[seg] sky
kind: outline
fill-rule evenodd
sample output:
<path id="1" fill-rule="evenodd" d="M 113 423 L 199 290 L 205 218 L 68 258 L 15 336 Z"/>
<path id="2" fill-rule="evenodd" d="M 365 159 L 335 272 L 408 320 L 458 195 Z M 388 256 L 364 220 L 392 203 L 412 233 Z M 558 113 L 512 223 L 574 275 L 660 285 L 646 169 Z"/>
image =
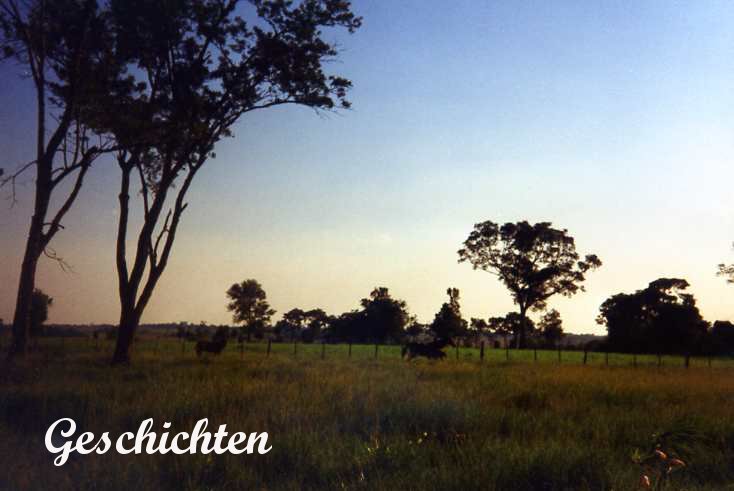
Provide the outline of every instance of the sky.
<path id="1" fill-rule="evenodd" d="M 423 322 L 430 322 L 445 300 L 447 287 L 459 287 L 464 318 L 501 315 L 514 309 L 510 295 L 495 276 L 458 263 L 457 251 L 477 221 L 549 221 L 573 235 L 579 254 L 596 253 L 605 264 L 587 276 L 586 292 L 549 301 L 561 313 L 567 333 L 605 333 L 595 322 L 600 304 L 611 295 L 640 289 L 661 276 L 686 278 L 706 320 L 734 319 L 734 287 L 715 275 L 718 262 L 734 262 L 734 204 L 730 198 L 734 172 L 734 3 L 727 1 L 683 2 L 665 1 L 454 1 L 353 2 L 354 12 L 364 17 L 364 26 L 353 35 L 329 31 L 342 53 L 327 69 L 353 80 L 352 110 L 320 115 L 306 108 L 286 107 L 251 113 L 237 124 L 234 137 L 220 143 L 212 159 L 196 177 L 168 267 L 141 321 L 229 323 L 225 292 L 230 285 L 251 277 L 260 281 L 278 315 L 293 308 L 322 308 L 333 315 L 353 309 L 376 286 L 387 286 Z M 115 323 L 119 315 L 114 256 L 119 171 L 111 161 L 101 160 L 52 246 L 74 269 L 67 274 L 50 260 L 42 260 L 36 284 L 54 298 L 50 323 Z M 32 158 L 35 109 L 29 80 L 21 78 L 16 66 L 0 66 L 0 165 L 8 170 Z M 0 190 L 0 316 L 12 320 L 19 269 L 33 201 L 31 177 L 18 190 L 18 203 L 11 208 L 7 190 Z"/>

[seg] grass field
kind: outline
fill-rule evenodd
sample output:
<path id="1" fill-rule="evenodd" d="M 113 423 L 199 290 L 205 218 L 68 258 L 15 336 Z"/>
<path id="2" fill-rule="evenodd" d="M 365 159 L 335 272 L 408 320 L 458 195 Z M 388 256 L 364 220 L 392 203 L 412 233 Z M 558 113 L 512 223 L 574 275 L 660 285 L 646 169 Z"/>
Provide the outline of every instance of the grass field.
<path id="1" fill-rule="evenodd" d="M 327 346 L 323 360 L 320 345 L 299 345 L 294 356 L 293 345 L 274 344 L 268 357 L 265 344 L 251 343 L 242 356 L 234 344 L 220 357 L 197 361 L 190 342 L 148 339 L 138 343 L 132 368 L 108 368 L 108 340 L 96 348 L 91 340 L 45 340 L 30 370 L 7 369 L 0 380 L 0 484 L 3 489 L 441 489 L 557 490 L 563 489 L 636 490 L 642 469 L 630 459 L 636 449 L 647 450 L 654 433 L 675 430 L 687 435 L 686 444 L 674 444 L 688 466 L 673 474 L 663 489 L 734 489 L 734 365 L 728 360 L 694 359 L 686 370 L 680 357 L 665 358 L 660 369 L 656 357 L 639 357 L 635 368 L 629 355 L 610 355 L 607 367 L 604 354 L 590 353 L 587 366 L 581 365 L 583 353 L 565 352 L 559 365 L 556 352 L 538 351 L 538 363 L 533 363 L 533 351 L 510 351 L 510 363 L 504 350 L 487 350 L 483 364 L 476 349 L 461 348 L 457 362 L 453 348 L 444 362 L 401 362 L 398 347 L 381 346 L 375 361 L 373 346 L 354 346 L 350 359 L 345 345 Z M 198 419 L 208 417 L 211 425 L 227 424 L 229 431 L 269 432 L 272 451 L 264 455 L 100 455 L 75 455 L 62 467 L 54 467 L 42 440 L 49 424 L 62 417 L 73 417 L 82 431 L 121 433 L 136 430 L 143 419 L 153 417 L 159 432 L 163 421 L 171 421 L 173 431 L 190 431 Z"/>

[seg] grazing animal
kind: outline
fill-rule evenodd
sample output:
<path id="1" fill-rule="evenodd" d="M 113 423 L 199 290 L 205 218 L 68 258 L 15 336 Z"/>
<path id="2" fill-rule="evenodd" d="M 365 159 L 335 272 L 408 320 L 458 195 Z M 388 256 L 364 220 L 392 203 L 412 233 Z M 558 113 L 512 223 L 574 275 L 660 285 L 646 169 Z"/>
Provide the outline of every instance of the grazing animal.
<path id="1" fill-rule="evenodd" d="M 197 342 L 195 348 L 197 356 L 201 356 L 202 352 L 208 352 L 217 355 L 221 353 L 225 347 L 227 343 L 228 336 L 226 328 L 220 328 L 214 335 L 211 341 L 201 340 Z"/>
<path id="2" fill-rule="evenodd" d="M 446 353 L 442 350 L 446 345 L 456 346 L 450 338 L 438 338 L 429 343 L 419 343 L 411 342 L 403 346 L 402 351 L 402 357 L 405 358 L 407 354 L 407 360 L 410 360 L 416 357 L 421 356 L 431 359 L 442 359 L 446 357 Z"/>

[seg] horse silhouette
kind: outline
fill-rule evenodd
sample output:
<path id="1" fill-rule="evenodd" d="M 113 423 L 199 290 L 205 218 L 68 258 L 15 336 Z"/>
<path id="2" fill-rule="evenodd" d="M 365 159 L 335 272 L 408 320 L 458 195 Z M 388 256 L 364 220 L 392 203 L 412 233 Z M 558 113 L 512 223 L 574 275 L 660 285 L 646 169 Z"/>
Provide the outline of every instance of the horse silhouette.
<path id="1" fill-rule="evenodd" d="M 197 356 L 201 356 L 202 352 L 208 352 L 217 355 L 221 353 L 227 344 L 228 336 L 226 328 L 220 328 L 214 335 L 211 341 L 201 340 L 197 342 L 195 348 Z"/>
<path id="2" fill-rule="evenodd" d="M 437 338 L 429 343 L 418 343 L 412 342 L 404 345 L 401 352 L 404 359 L 407 354 L 407 361 L 419 356 L 423 356 L 429 359 L 442 359 L 446 357 L 446 353 L 442 350 L 446 345 L 455 346 L 454 342 L 449 338 Z"/>

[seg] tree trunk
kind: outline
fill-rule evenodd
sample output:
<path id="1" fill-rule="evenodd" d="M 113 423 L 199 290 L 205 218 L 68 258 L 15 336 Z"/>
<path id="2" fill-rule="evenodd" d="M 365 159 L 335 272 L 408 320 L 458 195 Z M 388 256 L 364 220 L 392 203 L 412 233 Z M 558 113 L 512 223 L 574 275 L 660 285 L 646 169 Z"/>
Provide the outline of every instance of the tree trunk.
<path id="1" fill-rule="evenodd" d="M 26 352 L 27 342 L 30 329 L 32 302 L 32 298 L 35 285 L 35 278 L 38 261 L 40 255 L 36 246 L 37 242 L 29 238 L 27 245 L 20 276 L 16 305 L 12 328 L 12 340 L 8 356 L 9 358 L 16 357 L 23 357 Z"/>
<path id="2" fill-rule="evenodd" d="M 518 335 L 517 345 L 517 349 L 521 349 L 526 347 L 526 339 L 527 321 L 526 308 L 521 307 L 520 312 L 521 319 L 520 326 L 520 331 Z"/>
<path id="3" fill-rule="evenodd" d="M 41 162 L 38 166 L 36 185 L 36 195 L 34 207 L 34 213 L 32 217 L 20 274 L 16 305 L 12 329 L 12 340 L 8 354 L 9 358 L 25 356 L 27 343 L 30 328 L 30 322 L 32 303 L 32 298 L 35 287 L 36 272 L 39 259 L 44 249 L 43 227 L 49 204 L 51 191 L 50 174 L 50 166 L 43 165 L 47 162 Z"/>
<path id="4" fill-rule="evenodd" d="M 112 365 L 130 365 L 130 354 L 136 330 L 138 326 L 139 320 L 135 314 L 134 309 L 128 305 L 122 308 L 118 329 L 116 345 L 112 360 Z"/>

